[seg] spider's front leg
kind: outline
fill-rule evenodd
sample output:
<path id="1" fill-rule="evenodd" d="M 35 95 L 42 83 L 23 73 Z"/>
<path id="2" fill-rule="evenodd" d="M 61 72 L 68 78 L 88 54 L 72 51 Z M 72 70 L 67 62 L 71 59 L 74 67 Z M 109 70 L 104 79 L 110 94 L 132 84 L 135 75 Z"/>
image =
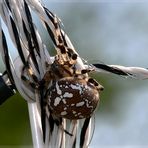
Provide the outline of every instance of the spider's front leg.
<path id="1" fill-rule="evenodd" d="M 24 65 L 22 69 L 21 75 L 21 79 L 22 79 L 25 85 L 28 85 L 26 86 L 33 88 L 31 89 L 35 89 L 39 87 L 39 81 L 37 77 L 33 72 L 32 68 L 27 64 L 28 65 Z"/>

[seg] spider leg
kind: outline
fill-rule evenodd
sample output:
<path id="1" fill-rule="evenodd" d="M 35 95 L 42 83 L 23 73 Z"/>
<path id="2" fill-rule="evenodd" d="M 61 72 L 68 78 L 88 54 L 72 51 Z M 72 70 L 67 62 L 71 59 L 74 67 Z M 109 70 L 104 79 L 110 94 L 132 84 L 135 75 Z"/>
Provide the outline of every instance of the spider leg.
<path id="1" fill-rule="evenodd" d="M 63 131 L 70 136 L 73 136 L 73 134 L 68 131 L 65 129 L 64 129 L 63 125 L 62 121 L 63 123 L 62 118 L 58 117 L 60 118 L 54 116 L 52 113 L 52 109 L 51 111 L 49 104 L 48 107 L 48 111 L 50 111 L 49 119 L 50 123 L 51 134 L 54 128 L 54 123 Z"/>
<path id="2" fill-rule="evenodd" d="M 46 81 L 44 77 L 40 82 L 39 80 L 35 74 L 34 74 L 33 70 L 29 64 L 26 64 L 22 69 L 21 75 L 21 79 L 24 81 L 25 85 L 27 85 L 31 87 L 34 91 L 37 90 L 40 95 L 40 99 L 39 102 L 40 100 L 41 114 L 41 119 L 42 125 L 43 135 L 43 139 L 45 142 L 45 138 L 46 124 L 46 113 L 45 109 L 47 105 L 46 106 L 45 93 L 44 95 L 45 81 Z"/>
<path id="3" fill-rule="evenodd" d="M 89 73 L 95 70 L 93 69 L 82 69 L 81 72 L 81 74 L 84 74 Z"/>
<path id="4" fill-rule="evenodd" d="M 96 86 L 99 91 L 103 91 L 104 89 L 104 87 L 98 83 L 95 79 L 91 78 L 89 78 L 88 81 L 89 82 L 93 84 L 95 86 Z"/>
<path id="5" fill-rule="evenodd" d="M 56 42 L 57 50 L 57 55 L 59 56 L 60 62 L 61 64 L 66 65 L 64 64 L 69 64 L 69 66 L 70 66 L 76 63 L 77 55 L 73 50 L 74 49 L 70 49 L 67 45 L 65 41 L 65 36 L 63 36 L 62 31 L 60 26 L 60 22 L 57 16 L 54 15 L 53 20 L 53 24 L 55 28 L 55 32 L 57 39 L 57 44 Z"/>
<path id="6" fill-rule="evenodd" d="M 35 83 L 30 81 L 26 76 L 22 75 L 21 78 L 26 84 L 27 85 L 31 86 L 31 88 L 35 89 L 36 88 L 36 84 Z"/>
<path id="7" fill-rule="evenodd" d="M 58 121 L 58 119 L 54 119 L 55 124 L 59 127 L 62 129 L 60 130 L 62 130 L 67 134 L 70 136 L 73 136 L 73 134 L 69 132 L 65 129 L 63 128 L 62 119 L 61 117 Z"/>
<path id="8" fill-rule="evenodd" d="M 75 76 L 76 77 L 80 77 L 78 76 L 83 77 L 85 78 L 85 74 L 87 74 L 95 70 L 93 69 L 87 69 L 77 70 L 75 67 L 74 65 L 73 69 L 73 73 Z"/>
<path id="9" fill-rule="evenodd" d="M 32 68 L 27 65 L 29 64 L 25 65 L 24 65 L 22 69 L 21 75 L 21 79 L 26 83 L 24 84 L 31 86 L 31 88 L 36 89 L 34 88 L 38 88 L 39 84 L 37 83 L 39 82 L 38 79 L 35 74 L 34 74 L 32 69 L 30 69 Z"/>

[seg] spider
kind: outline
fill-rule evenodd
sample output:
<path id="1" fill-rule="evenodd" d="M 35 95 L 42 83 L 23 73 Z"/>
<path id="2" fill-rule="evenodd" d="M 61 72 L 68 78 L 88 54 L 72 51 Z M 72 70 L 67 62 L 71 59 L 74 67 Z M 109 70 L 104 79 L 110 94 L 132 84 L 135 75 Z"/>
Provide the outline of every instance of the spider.
<path id="1" fill-rule="evenodd" d="M 91 117 L 98 104 L 100 91 L 103 90 L 103 86 L 101 85 L 95 80 L 89 77 L 88 73 L 94 70 L 89 68 L 87 69 L 78 70 L 76 67 L 78 56 L 74 51 L 74 50 L 69 48 L 66 43 L 62 33 L 62 31 L 59 24 L 59 19 L 55 16 L 53 14 L 49 14 L 54 18 L 52 18 L 52 22 L 55 28 L 55 32 L 53 33 L 49 32 L 52 34 L 52 39 L 53 39 L 55 44 L 56 44 L 57 55 L 56 55 L 52 64 L 46 63 L 47 69 L 46 73 L 40 81 L 34 73 L 31 67 L 28 63 L 23 67 L 22 72 L 21 79 L 32 88 L 41 91 L 41 89 L 45 92 L 43 97 L 46 105 L 52 114 L 57 117 L 62 117 L 68 119 L 74 120 L 81 119 L 89 117 Z M 28 57 L 28 62 L 29 60 L 29 55 Z"/>
<path id="2" fill-rule="evenodd" d="M 45 100 L 49 110 L 56 116 L 65 118 L 70 119 L 80 119 L 89 117 L 92 115 L 98 104 L 100 91 L 103 90 L 103 86 L 102 86 L 95 80 L 89 77 L 87 73 L 88 73 L 94 70 L 90 69 L 86 69 L 80 70 L 76 70 L 77 54 L 73 52 L 72 54 L 72 51 L 70 55 L 67 49 L 66 52 L 59 55 L 56 55 L 53 63 L 47 65 L 48 69 L 41 81 L 39 81 L 32 71 L 31 67 L 28 66 L 23 68 L 21 77 L 23 81 L 33 88 L 39 90 L 40 90 L 41 87 L 47 90 L 45 92 Z M 24 74 L 23 76 L 25 70 L 26 71 L 28 75 L 28 79 Z"/>

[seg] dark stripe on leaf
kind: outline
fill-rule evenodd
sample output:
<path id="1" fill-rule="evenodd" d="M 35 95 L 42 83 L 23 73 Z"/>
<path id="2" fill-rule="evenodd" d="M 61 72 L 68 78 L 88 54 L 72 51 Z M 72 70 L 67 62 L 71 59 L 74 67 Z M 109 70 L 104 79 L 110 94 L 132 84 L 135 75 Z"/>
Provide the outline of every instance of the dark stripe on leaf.
<path id="1" fill-rule="evenodd" d="M 17 28 L 13 19 L 10 17 L 12 28 L 15 39 L 16 44 L 18 52 L 22 61 L 25 66 L 26 62 L 22 49 L 20 41 L 19 34 L 17 30 Z"/>
<path id="2" fill-rule="evenodd" d="M 26 2 L 24 1 L 25 10 L 27 18 L 28 23 L 30 28 L 31 34 L 30 35 L 32 36 L 32 40 L 34 44 L 34 48 L 35 48 L 39 56 L 40 56 L 39 47 L 36 35 L 33 22 L 32 19 L 32 17 L 29 9 Z"/>
<path id="3" fill-rule="evenodd" d="M 51 12 L 45 7 L 43 7 L 45 11 L 45 12 L 50 20 L 51 20 L 51 21 L 54 26 L 54 14 Z"/>
<path id="4" fill-rule="evenodd" d="M 4 34 L 3 29 L 2 31 L 2 44 L 4 52 L 4 57 L 6 69 L 8 76 L 12 84 L 14 84 L 14 82 L 12 74 L 9 59 L 10 61 L 9 53 L 8 52 L 8 48 L 5 35 Z"/>
<path id="5" fill-rule="evenodd" d="M 83 148 L 85 140 L 86 132 L 88 128 L 90 120 L 90 118 L 86 118 L 83 125 L 80 136 L 80 148 Z"/>
<path id="6" fill-rule="evenodd" d="M 66 47 L 68 47 L 65 36 L 65 32 L 64 35 L 60 29 L 60 31 L 62 36 L 63 42 Z"/>
<path id="7" fill-rule="evenodd" d="M 54 123 L 55 125 L 54 120 L 51 114 L 49 116 L 49 122 L 50 130 L 50 134 L 51 136 L 54 128 Z"/>
<path id="8" fill-rule="evenodd" d="M 72 148 L 76 148 L 76 135 L 73 143 Z"/>
<path id="9" fill-rule="evenodd" d="M 11 11 L 10 5 L 8 0 L 5 0 L 6 3 L 10 11 Z"/>
<path id="10" fill-rule="evenodd" d="M 24 32 L 28 43 L 28 49 L 30 54 L 29 55 L 31 58 L 38 72 L 40 73 L 39 70 L 39 68 L 36 58 L 34 51 L 35 47 L 34 48 L 31 38 L 32 40 L 31 35 L 28 31 L 24 22 L 25 21 L 22 21 L 23 25 Z"/>
<path id="11" fill-rule="evenodd" d="M 104 64 L 92 64 L 97 68 L 102 69 L 109 72 L 119 75 L 126 76 L 130 75 L 129 74 L 119 69 L 112 67 L 109 66 Z"/>
<path id="12" fill-rule="evenodd" d="M 43 136 L 43 140 L 45 143 L 46 131 L 46 107 L 45 109 L 46 105 L 44 93 L 44 88 L 42 88 L 44 87 L 40 88 L 40 97 L 41 101 L 40 99 L 41 103 L 41 118 L 42 126 Z"/>
<path id="13" fill-rule="evenodd" d="M 44 22 L 49 35 L 50 35 L 51 38 L 55 46 L 57 46 L 56 40 L 54 34 L 51 29 L 46 22 Z"/>

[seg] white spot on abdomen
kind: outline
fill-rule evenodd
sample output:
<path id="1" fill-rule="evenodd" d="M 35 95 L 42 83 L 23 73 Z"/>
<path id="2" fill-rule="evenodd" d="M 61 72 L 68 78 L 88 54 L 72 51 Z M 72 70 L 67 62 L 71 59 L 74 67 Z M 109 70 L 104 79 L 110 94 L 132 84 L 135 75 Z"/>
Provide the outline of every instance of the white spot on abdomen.
<path id="1" fill-rule="evenodd" d="M 88 100 L 86 99 L 84 99 L 86 103 L 86 105 L 88 108 L 92 108 L 93 110 L 93 106 L 88 105 L 90 104 Z"/>
<path id="2" fill-rule="evenodd" d="M 62 91 L 61 91 L 59 86 L 57 82 L 56 85 L 57 94 L 61 95 L 62 93 Z"/>
<path id="3" fill-rule="evenodd" d="M 66 115 L 67 113 L 68 112 L 65 111 L 61 112 L 61 115 Z"/>
<path id="4" fill-rule="evenodd" d="M 60 103 L 61 99 L 60 97 L 56 97 L 54 101 L 54 106 L 56 106 Z"/>
<path id="5" fill-rule="evenodd" d="M 67 107 L 64 107 L 64 110 L 67 110 Z"/>
<path id="6" fill-rule="evenodd" d="M 72 113 L 75 114 L 76 114 L 76 111 L 72 110 Z"/>
<path id="7" fill-rule="evenodd" d="M 79 85 L 74 85 L 72 84 L 70 85 L 72 89 L 77 90 L 79 90 L 80 94 L 82 93 L 82 87 Z"/>
<path id="8" fill-rule="evenodd" d="M 84 101 L 82 102 L 80 102 L 76 104 L 76 107 L 79 107 L 84 105 Z"/>
<path id="9" fill-rule="evenodd" d="M 66 100 L 64 99 L 62 99 L 63 103 L 66 104 Z"/>
<path id="10" fill-rule="evenodd" d="M 65 98 L 65 97 L 70 98 L 74 97 L 73 96 L 73 94 L 68 92 L 64 92 L 66 93 L 62 96 Z"/>

